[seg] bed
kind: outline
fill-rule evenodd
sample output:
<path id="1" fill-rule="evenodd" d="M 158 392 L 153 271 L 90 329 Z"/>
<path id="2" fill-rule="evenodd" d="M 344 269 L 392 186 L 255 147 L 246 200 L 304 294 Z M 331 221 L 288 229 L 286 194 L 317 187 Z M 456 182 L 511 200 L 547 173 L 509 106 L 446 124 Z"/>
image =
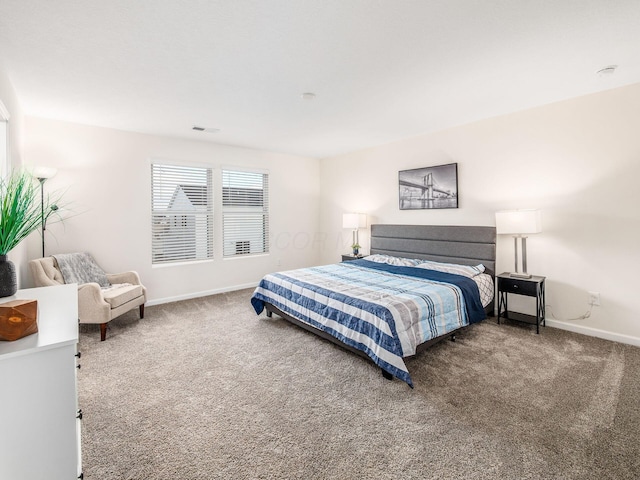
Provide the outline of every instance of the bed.
<path id="1" fill-rule="evenodd" d="M 495 249 L 495 227 L 478 226 L 371 225 L 371 254 L 363 259 L 266 275 L 254 292 L 251 302 L 258 315 L 266 310 L 268 316 L 277 315 L 372 361 L 379 366 L 386 378 L 397 377 L 413 387 L 412 381 L 403 359 L 445 338 L 455 338 L 456 332 L 493 314 L 494 305 Z"/>

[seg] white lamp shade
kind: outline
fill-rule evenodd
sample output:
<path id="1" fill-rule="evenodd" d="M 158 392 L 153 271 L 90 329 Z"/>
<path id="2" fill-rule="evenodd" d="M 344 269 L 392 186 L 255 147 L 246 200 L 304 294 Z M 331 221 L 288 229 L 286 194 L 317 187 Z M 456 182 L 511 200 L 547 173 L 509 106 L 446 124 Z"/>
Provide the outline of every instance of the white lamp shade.
<path id="1" fill-rule="evenodd" d="M 343 228 L 347 229 L 347 228 L 351 229 L 366 228 L 366 214 L 352 213 L 344 213 L 343 216 Z"/>
<path id="2" fill-rule="evenodd" d="M 51 178 L 56 175 L 58 169 L 51 167 L 36 166 L 32 170 L 31 175 L 38 179 L 47 179 Z"/>
<path id="3" fill-rule="evenodd" d="M 541 216 L 539 210 L 532 209 L 530 210 L 517 210 L 496 212 L 496 234 L 513 234 L 517 235 L 538 233 L 542 231 L 541 226 Z"/>

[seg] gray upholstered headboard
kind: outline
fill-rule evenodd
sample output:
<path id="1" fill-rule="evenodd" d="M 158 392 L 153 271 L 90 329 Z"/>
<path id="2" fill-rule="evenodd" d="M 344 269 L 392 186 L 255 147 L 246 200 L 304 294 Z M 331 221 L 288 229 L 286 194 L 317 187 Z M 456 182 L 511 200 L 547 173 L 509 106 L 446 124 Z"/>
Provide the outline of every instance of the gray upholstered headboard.
<path id="1" fill-rule="evenodd" d="M 384 254 L 409 258 L 416 258 L 467 265 L 475 265 L 482 263 L 486 269 L 486 273 L 495 276 L 496 241 L 496 234 L 495 227 L 483 226 L 379 225 L 375 224 L 371 226 L 371 254 Z"/>

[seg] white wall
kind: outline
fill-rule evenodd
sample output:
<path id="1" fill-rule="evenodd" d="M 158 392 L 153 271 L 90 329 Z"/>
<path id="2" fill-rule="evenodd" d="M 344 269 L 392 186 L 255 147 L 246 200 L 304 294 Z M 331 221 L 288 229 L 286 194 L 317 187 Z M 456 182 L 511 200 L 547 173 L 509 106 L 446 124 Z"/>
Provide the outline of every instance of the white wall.
<path id="1" fill-rule="evenodd" d="M 314 242 L 319 222 L 319 160 L 220 145 L 212 143 L 175 139 L 27 117 L 26 164 L 50 166 L 58 168 L 58 174 L 45 184 L 46 191 L 66 190 L 65 199 L 76 214 L 61 223 L 47 227 L 46 255 L 78 251 L 89 251 L 107 272 L 137 270 L 147 288 L 151 303 L 184 298 L 256 284 L 266 272 L 313 265 L 319 261 L 320 249 Z M 216 212 L 215 260 L 206 262 L 175 266 L 151 267 L 151 224 L 150 215 L 151 191 L 150 158 L 157 158 L 211 165 L 219 170 L 220 166 L 256 167 L 270 172 L 270 225 L 272 245 L 270 255 L 223 260 L 222 256 L 220 211 Z M 41 239 L 34 235 L 28 239 L 29 258 L 41 257 Z"/>
<path id="2" fill-rule="evenodd" d="M 479 122 L 325 160 L 321 163 L 321 228 L 330 239 L 343 238 L 325 243 L 322 261 L 336 261 L 347 248 L 349 233 L 341 230 L 341 215 L 345 212 L 368 212 L 371 222 L 386 223 L 468 225 L 495 225 L 494 212 L 502 209 L 537 208 L 542 210 L 543 232 L 528 239 L 528 272 L 547 277 L 547 303 L 551 305 L 552 317 L 565 320 L 587 312 L 587 291 L 600 292 L 602 305 L 593 309 L 591 318 L 578 322 L 549 322 L 558 326 L 640 345 L 640 308 L 637 303 L 640 262 L 640 118 L 640 84 L 626 87 Z M 398 207 L 398 170 L 458 162 L 460 208 L 455 210 L 400 211 Z M 497 271 L 513 271 L 513 239 L 501 236 L 498 240 Z"/>

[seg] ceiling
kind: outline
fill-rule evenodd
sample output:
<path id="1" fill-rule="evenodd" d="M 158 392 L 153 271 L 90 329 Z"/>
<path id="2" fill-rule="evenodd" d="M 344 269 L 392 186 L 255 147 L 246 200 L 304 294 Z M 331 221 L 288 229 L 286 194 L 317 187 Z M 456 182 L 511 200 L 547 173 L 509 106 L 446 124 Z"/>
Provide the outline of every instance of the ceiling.
<path id="1" fill-rule="evenodd" d="M 319 158 L 340 154 L 577 96 L 640 82 L 640 2 L 636 0 L 179 0 L 1 0 L 0 5 L 0 67 L 11 80 L 25 114 L 123 130 L 201 140 Z M 619 66 L 613 75 L 598 75 L 595 71 L 612 64 Z M 218 133 L 192 131 L 192 125 L 221 129 Z M 313 101 L 300 98 L 305 91 L 317 94 Z"/>

